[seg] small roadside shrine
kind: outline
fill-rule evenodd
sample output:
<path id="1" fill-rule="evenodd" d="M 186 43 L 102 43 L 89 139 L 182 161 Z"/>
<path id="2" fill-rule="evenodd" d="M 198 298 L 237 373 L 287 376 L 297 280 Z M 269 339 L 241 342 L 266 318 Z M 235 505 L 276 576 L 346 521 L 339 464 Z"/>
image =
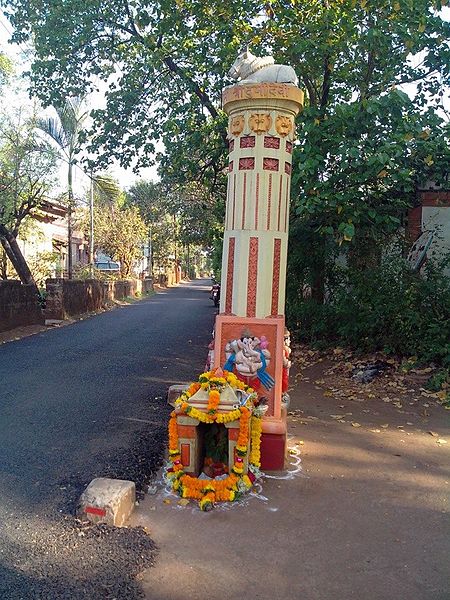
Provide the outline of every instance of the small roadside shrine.
<path id="1" fill-rule="evenodd" d="M 172 464 L 167 473 L 173 489 L 183 497 L 197 499 L 204 510 L 211 509 L 216 502 L 233 501 L 250 488 L 263 470 L 283 470 L 285 457 L 288 376 L 290 363 L 289 333 L 285 328 L 284 312 L 291 169 L 296 116 L 303 106 L 303 93 L 297 86 L 297 76 L 288 65 L 276 65 L 272 57 L 257 58 L 247 50 L 239 55 L 228 74 L 238 82 L 224 89 L 222 97 L 223 109 L 228 114 L 229 164 L 223 253 L 220 313 L 216 318 L 214 334 L 214 349 L 210 352 L 208 370 L 177 399 L 169 423 L 169 451 Z"/>

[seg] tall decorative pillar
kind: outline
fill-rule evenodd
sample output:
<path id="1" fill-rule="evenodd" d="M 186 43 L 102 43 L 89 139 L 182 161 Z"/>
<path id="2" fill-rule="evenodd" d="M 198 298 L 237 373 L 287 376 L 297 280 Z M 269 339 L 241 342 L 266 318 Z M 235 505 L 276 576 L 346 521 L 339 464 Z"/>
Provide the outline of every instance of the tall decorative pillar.
<path id="1" fill-rule="evenodd" d="M 223 107 L 229 116 L 229 165 L 222 273 L 222 284 L 221 313 L 241 316 L 262 318 L 284 314 L 290 188 L 293 142 L 295 130 L 294 120 L 302 105 L 303 97 L 302 91 L 292 84 L 275 84 L 259 83 L 237 85 L 226 89 L 223 94 Z"/>
<path id="2" fill-rule="evenodd" d="M 225 89 L 223 93 L 223 107 L 229 118 L 228 130 L 229 148 L 228 181 L 223 253 L 220 312 L 216 321 L 215 350 L 215 366 L 231 366 L 251 385 L 259 386 L 258 393 L 269 406 L 264 418 L 261 451 L 263 469 L 269 470 L 282 469 L 284 464 L 286 432 L 286 416 L 282 409 L 282 385 L 285 294 L 290 188 L 293 142 L 295 134 L 295 117 L 303 105 L 303 92 L 293 83 L 277 83 L 277 76 L 282 69 L 294 73 L 289 66 L 273 65 L 255 70 L 254 75 L 235 85 Z M 258 353 L 255 370 L 239 364 L 239 360 L 250 359 L 252 352 Z M 253 63 L 264 60 L 252 56 Z"/>

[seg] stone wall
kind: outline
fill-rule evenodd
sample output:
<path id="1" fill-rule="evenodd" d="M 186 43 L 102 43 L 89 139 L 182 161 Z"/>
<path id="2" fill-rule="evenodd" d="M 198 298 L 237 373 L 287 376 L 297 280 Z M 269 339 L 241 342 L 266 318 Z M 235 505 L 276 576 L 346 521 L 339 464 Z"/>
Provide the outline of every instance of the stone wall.
<path id="1" fill-rule="evenodd" d="M 37 324 L 43 324 L 44 320 L 43 313 L 39 304 L 34 286 L 24 285 L 19 281 L 11 280 L 0 281 L 0 332 L 5 331 L 21 326 Z"/>
<path id="2" fill-rule="evenodd" d="M 105 282 L 97 280 L 82 280 L 48 279 L 46 283 L 47 295 L 45 315 L 47 320 L 62 320 L 68 317 L 98 310 L 105 306 L 109 302 L 146 294 L 153 290 L 152 279 L 138 280 L 122 280 Z"/>

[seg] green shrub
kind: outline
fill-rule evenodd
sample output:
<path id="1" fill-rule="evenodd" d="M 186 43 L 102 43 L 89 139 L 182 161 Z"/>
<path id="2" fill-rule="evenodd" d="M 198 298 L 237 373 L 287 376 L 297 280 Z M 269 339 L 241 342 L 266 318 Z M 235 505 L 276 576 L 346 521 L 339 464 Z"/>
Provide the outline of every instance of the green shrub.
<path id="1" fill-rule="evenodd" d="M 299 338 L 319 346 L 338 344 L 365 351 L 382 351 L 402 356 L 417 356 L 420 362 L 433 362 L 445 366 L 450 366 L 450 279 L 444 275 L 442 266 L 428 262 L 422 274 L 414 273 L 403 259 L 384 258 L 380 266 L 365 270 L 340 269 L 340 280 L 328 289 L 328 301 L 321 306 L 312 300 L 289 296 L 287 304 L 288 323 L 293 330 L 298 332 Z"/>
<path id="2" fill-rule="evenodd" d="M 74 270 L 74 279 L 83 280 L 94 279 L 104 281 L 115 281 L 120 279 L 120 275 L 119 271 L 115 272 L 104 271 L 94 267 L 91 272 L 91 269 L 89 265 L 78 265 Z"/>

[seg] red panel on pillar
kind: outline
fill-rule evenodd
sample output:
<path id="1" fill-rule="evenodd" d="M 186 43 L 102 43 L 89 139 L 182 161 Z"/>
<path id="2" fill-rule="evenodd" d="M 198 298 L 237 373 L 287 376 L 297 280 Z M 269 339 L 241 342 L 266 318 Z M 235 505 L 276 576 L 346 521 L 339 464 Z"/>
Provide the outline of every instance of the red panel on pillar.
<path id="1" fill-rule="evenodd" d="M 182 438 L 194 439 L 196 436 L 196 428 L 195 426 L 185 425 L 181 425 L 177 425 L 178 436 Z"/>
<path id="2" fill-rule="evenodd" d="M 268 191 L 267 212 L 267 230 L 270 230 L 271 221 L 271 217 L 272 187 L 272 174 L 271 172 L 269 176 Z"/>
<path id="3" fill-rule="evenodd" d="M 258 172 L 256 175 L 256 179 L 255 200 L 255 218 L 254 216 L 255 222 L 255 230 L 258 230 L 258 226 L 259 206 L 259 193 L 260 179 L 260 175 Z"/>
<path id="4" fill-rule="evenodd" d="M 272 288 L 272 292 L 271 315 L 275 317 L 278 313 L 279 296 L 280 274 L 281 252 L 281 238 L 275 238 L 274 243 L 273 273 Z"/>
<path id="5" fill-rule="evenodd" d="M 258 245 L 259 239 L 256 237 L 251 237 L 249 245 L 248 274 L 247 303 L 247 317 L 255 317 L 256 311 L 257 276 L 258 262 Z"/>
<path id="6" fill-rule="evenodd" d="M 255 147 L 255 136 L 242 136 L 240 139 L 240 148 L 251 148 Z"/>
<path id="7" fill-rule="evenodd" d="M 228 430 L 228 434 L 229 440 L 237 441 L 239 434 L 239 429 L 237 428 L 229 428 Z"/>
<path id="8" fill-rule="evenodd" d="M 234 277 L 234 264 L 235 244 L 235 240 L 234 236 L 229 238 L 227 271 L 226 290 L 225 313 L 230 314 L 232 310 L 232 300 Z"/>
<path id="9" fill-rule="evenodd" d="M 286 434 L 276 434 L 262 433 L 261 440 L 261 469 L 264 471 L 276 471 L 284 469 L 286 446 Z"/>
<path id="10" fill-rule="evenodd" d="M 181 460 L 182 464 L 186 467 L 189 466 L 190 462 L 190 444 L 181 444 Z"/>

